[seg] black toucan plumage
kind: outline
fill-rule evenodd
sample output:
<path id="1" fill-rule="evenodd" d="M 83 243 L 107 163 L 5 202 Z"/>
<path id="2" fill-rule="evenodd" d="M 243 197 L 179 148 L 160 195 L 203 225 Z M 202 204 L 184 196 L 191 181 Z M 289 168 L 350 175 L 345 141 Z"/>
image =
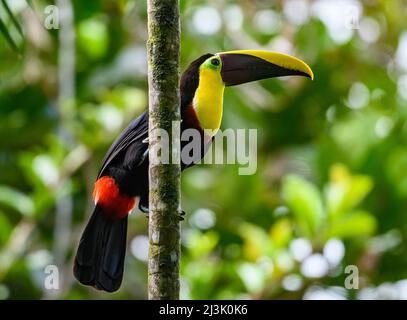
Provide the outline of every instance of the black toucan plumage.
<path id="1" fill-rule="evenodd" d="M 123 276 L 128 217 L 129 212 L 133 209 L 138 198 L 138 206 L 143 212 L 148 212 L 148 115 L 147 111 L 130 123 L 109 149 L 104 159 L 96 181 L 93 196 L 95 203 L 93 212 L 80 240 L 74 264 L 74 276 L 83 284 L 110 292 L 116 291 L 120 287 Z M 182 76 L 180 84 L 181 104 L 181 132 L 189 128 L 198 129 L 203 138 L 200 157 L 192 163 L 181 163 L 181 171 L 193 165 L 202 158 L 213 136 L 205 139 L 204 129 L 219 130 L 222 113 L 224 87 L 272 77 L 290 75 L 299 75 L 314 78 L 311 69 L 302 61 L 284 54 L 254 50 L 242 50 L 215 54 L 206 54 L 192 62 Z M 182 141 L 182 148 L 190 141 Z"/>

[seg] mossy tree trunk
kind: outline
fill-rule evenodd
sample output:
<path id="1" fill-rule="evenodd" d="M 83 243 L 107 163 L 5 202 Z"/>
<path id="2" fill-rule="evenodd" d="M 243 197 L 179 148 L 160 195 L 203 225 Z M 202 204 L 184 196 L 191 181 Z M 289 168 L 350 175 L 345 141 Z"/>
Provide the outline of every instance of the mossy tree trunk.
<path id="1" fill-rule="evenodd" d="M 180 242 L 179 204 L 180 200 L 180 165 L 170 160 L 170 164 L 160 163 L 157 156 L 163 152 L 158 129 L 166 130 L 170 142 L 169 154 L 179 154 L 179 131 L 172 131 L 172 122 L 180 123 L 179 66 L 180 35 L 179 18 L 179 7 L 178 0 L 148 0 L 148 27 L 149 37 L 147 46 L 148 56 L 149 102 L 149 158 L 150 162 L 149 175 L 150 186 L 149 199 L 149 245 L 148 281 L 149 299 L 179 299 L 179 276 Z"/>

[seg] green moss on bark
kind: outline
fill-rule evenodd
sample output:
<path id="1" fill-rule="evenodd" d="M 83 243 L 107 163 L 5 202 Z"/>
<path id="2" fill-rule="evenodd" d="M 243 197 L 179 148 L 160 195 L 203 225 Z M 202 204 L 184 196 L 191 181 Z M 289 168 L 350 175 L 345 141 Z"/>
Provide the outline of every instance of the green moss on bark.
<path id="1" fill-rule="evenodd" d="M 170 141 L 172 141 L 172 121 L 179 121 L 180 115 L 179 74 L 179 55 L 180 39 L 179 16 L 179 5 L 177 0 L 148 0 L 148 23 L 149 37 L 147 45 L 148 56 L 149 102 L 150 165 L 149 174 L 150 183 L 149 204 L 150 211 L 149 222 L 149 299 L 179 299 L 179 293 L 180 227 L 178 210 L 180 198 L 180 166 L 176 164 L 160 164 L 155 161 L 157 147 L 153 142 L 158 140 L 156 127 L 168 131 Z"/>

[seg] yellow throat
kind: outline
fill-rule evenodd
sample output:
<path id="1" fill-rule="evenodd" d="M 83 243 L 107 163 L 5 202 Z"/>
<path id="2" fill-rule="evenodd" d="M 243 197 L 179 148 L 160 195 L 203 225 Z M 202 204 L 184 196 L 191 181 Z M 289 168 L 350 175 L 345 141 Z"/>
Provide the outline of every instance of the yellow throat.
<path id="1" fill-rule="evenodd" d="M 205 65 L 200 66 L 199 84 L 194 96 L 193 105 L 199 122 L 202 129 L 213 130 L 212 135 L 216 134 L 220 127 L 222 118 L 223 108 L 223 97 L 225 85 L 224 84 L 220 72 Z"/>

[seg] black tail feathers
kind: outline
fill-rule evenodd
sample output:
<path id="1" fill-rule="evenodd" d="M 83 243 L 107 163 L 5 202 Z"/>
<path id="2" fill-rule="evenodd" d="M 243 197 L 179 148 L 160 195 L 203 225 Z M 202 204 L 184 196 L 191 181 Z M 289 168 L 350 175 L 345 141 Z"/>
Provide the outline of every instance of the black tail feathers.
<path id="1" fill-rule="evenodd" d="M 74 275 L 78 281 L 85 285 L 88 285 L 104 291 L 111 292 L 118 290 L 121 284 L 123 276 L 124 262 L 126 247 L 127 225 L 127 216 L 119 220 L 112 220 L 105 214 L 100 206 L 96 206 L 90 219 L 84 231 L 80 241 L 74 264 Z"/>

